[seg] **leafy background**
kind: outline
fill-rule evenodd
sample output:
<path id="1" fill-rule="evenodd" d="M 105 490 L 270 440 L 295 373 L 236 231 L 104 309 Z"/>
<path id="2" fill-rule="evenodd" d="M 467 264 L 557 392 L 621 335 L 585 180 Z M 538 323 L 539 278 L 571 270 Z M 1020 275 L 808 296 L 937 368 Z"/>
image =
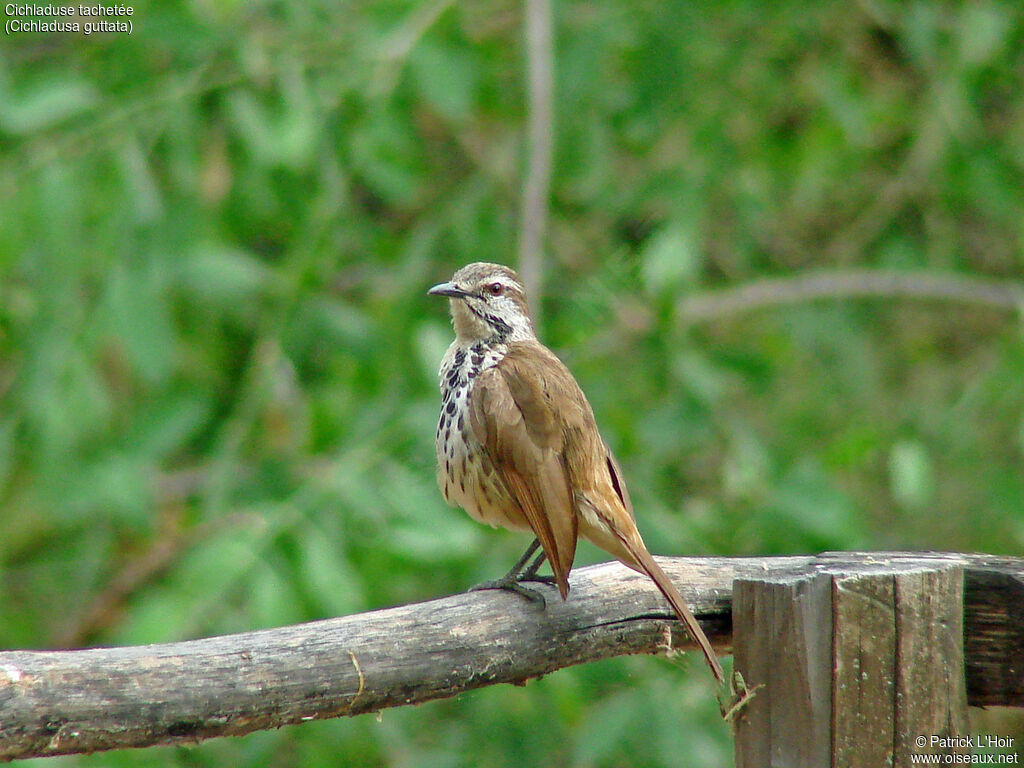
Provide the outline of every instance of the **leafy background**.
<path id="1" fill-rule="evenodd" d="M 34 648 L 157 642 L 298 622 L 446 595 L 503 571 L 526 543 L 524 537 L 482 528 L 443 503 L 432 480 L 437 363 L 451 335 L 443 305 L 424 291 L 470 260 L 515 262 L 526 109 L 522 3 L 511 0 L 365 0 L 358 2 L 136 2 L 133 35 L 20 34 L 3 39 L 0 58 L 0 646 Z M 1019 282 L 1024 264 L 1024 12 L 1015 0 L 781 3 L 578 0 L 554 3 L 556 116 L 550 226 L 544 247 L 543 336 L 576 373 L 625 468 L 648 545 L 657 553 L 764 555 L 866 547 L 1020 553 L 1024 542 L 1024 346 L 1020 314 L 982 303 L 836 297 L 687 322 L 680 308 L 688 296 L 818 269 L 890 268 Z M 182 747 L 56 759 L 42 765 L 639 766 L 730 766 L 732 745 L 700 663 L 630 657 L 561 672 L 522 688 L 499 687 L 428 705 Z M 1018 720 L 981 724 L 1024 741 Z M 585 546 L 579 564 L 606 559 Z"/>

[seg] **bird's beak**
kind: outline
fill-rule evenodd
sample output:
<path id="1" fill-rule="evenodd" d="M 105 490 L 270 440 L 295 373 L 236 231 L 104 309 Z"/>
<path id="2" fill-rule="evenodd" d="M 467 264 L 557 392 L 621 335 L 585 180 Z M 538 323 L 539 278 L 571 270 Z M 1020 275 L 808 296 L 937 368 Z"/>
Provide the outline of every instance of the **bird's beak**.
<path id="1" fill-rule="evenodd" d="M 464 298 L 471 295 L 471 294 L 459 288 L 451 282 L 445 282 L 434 286 L 427 291 L 429 295 L 445 296 L 451 298 Z"/>

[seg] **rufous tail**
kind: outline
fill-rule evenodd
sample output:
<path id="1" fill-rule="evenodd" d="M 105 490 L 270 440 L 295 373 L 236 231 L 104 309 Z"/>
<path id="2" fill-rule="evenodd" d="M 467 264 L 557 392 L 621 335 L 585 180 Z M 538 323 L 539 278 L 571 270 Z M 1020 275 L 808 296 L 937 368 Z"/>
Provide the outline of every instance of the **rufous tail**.
<path id="1" fill-rule="evenodd" d="M 685 624 L 690 635 L 703 654 L 714 676 L 719 683 L 724 683 L 725 677 L 721 665 L 709 640 L 678 591 L 669 578 L 645 548 L 636 546 L 622 537 L 622 542 L 644 572 L 649 576 L 672 607 L 679 618 Z"/>

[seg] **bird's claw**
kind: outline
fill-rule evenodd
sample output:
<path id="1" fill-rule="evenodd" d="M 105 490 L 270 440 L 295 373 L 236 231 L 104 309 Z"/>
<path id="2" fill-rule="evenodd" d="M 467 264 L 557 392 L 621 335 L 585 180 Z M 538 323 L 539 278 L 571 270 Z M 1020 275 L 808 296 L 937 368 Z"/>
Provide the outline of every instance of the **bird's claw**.
<path id="1" fill-rule="evenodd" d="M 504 590 L 513 592 L 522 596 L 542 610 L 546 608 L 546 599 L 539 591 L 525 586 L 517 579 L 507 576 L 500 579 L 484 582 L 470 587 L 469 591 L 497 590 Z M 545 581 L 546 577 L 531 578 L 532 581 Z"/>
<path id="2" fill-rule="evenodd" d="M 556 578 L 552 575 L 524 574 L 519 580 L 520 582 L 524 581 L 540 583 L 553 586 L 557 584 Z"/>

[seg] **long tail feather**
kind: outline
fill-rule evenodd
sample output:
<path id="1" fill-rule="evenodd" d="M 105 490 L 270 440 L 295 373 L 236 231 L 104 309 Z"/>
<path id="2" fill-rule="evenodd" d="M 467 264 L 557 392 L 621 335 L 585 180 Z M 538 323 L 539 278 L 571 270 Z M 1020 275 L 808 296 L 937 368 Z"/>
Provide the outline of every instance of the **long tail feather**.
<path id="1" fill-rule="evenodd" d="M 654 582 L 680 619 L 686 626 L 689 633 L 702 652 L 714 676 L 719 683 L 724 683 L 725 676 L 716 654 L 709 640 L 678 591 L 666 574 L 645 548 L 636 546 L 622 537 L 621 541 L 642 569 Z"/>

